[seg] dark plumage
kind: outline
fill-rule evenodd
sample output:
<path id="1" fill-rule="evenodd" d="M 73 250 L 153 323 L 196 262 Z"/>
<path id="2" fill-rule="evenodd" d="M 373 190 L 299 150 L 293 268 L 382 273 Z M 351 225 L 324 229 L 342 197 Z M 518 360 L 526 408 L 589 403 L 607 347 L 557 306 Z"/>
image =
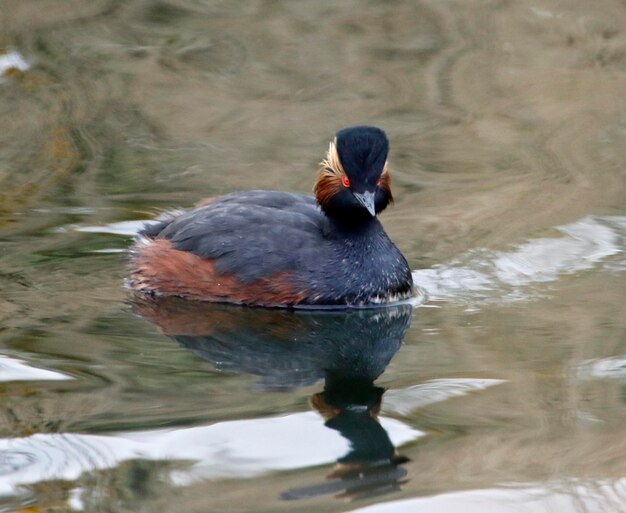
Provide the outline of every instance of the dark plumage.
<path id="1" fill-rule="evenodd" d="M 387 165 L 388 141 L 383 131 L 373 127 L 353 127 L 339 131 L 321 167 L 315 187 L 315 197 L 276 191 L 252 191 L 233 193 L 203 202 L 203 206 L 161 219 L 143 231 L 133 250 L 131 284 L 138 291 L 158 295 L 187 297 L 194 299 L 240 303 L 263 306 L 354 305 L 390 302 L 408 297 L 412 292 L 412 278 L 407 262 L 387 236 L 375 215 L 384 209 L 392 199 Z"/>

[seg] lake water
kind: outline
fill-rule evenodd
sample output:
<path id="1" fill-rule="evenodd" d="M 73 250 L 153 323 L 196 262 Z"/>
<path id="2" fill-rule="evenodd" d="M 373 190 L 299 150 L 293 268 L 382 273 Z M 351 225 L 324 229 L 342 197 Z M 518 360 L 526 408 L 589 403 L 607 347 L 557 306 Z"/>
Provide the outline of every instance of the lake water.
<path id="1" fill-rule="evenodd" d="M 626 8 L 620 0 L 584 1 L 428 0 L 408 1 L 6 0 L 0 6 L 0 393 L 0 511 L 239 512 L 616 512 L 626 510 Z M 395 204 L 381 219 L 411 265 L 420 294 L 411 305 L 346 312 L 295 312 L 133 300 L 124 286 L 128 248 L 140 224 L 164 209 L 189 206 L 203 197 L 252 187 L 310 192 L 316 167 L 335 131 L 352 124 L 374 124 L 388 131 Z"/>

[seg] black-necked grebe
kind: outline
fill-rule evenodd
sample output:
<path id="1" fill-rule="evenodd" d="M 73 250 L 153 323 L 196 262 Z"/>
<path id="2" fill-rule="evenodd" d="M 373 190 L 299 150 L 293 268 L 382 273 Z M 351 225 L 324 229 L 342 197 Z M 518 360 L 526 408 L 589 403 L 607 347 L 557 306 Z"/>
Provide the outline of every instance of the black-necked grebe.
<path id="1" fill-rule="evenodd" d="M 198 300 L 272 307 L 293 307 L 309 305 L 363 305 L 394 302 L 412 296 L 413 286 L 410 269 L 404 257 L 388 237 L 376 216 L 393 200 L 387 163 L 388 141 L 384 132 L 376 127 L 357 126 L 338 131 L 323 161 L 314 188 L 315 197 L 285 192 L 258 190 L 234 193 L 205 200 L 193 209 L 164 216 L 141 232 L 132 251 L 130 284 L 135 291 L 158 296 L 177 296 Z"/>

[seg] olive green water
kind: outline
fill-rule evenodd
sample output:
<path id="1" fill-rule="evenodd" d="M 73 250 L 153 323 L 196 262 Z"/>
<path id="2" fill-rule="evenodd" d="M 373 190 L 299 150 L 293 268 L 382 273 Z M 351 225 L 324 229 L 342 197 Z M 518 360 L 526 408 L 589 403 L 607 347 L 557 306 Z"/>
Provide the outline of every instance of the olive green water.
<path id="1" fill-rule="evenodd" d="M 488 0 L 390 1 L 3 0 L 0 13 L 0 511 L 368 512 L 616 512 L 626 510 L 626 6 L 620 0 L 524 1 Z M 318 318 L 232 309 L 203 311 L 131 305 L 123 281 L 134 222 L 167 208 L 191 205 L 202 197 L 251 187 L 310 192 L 316 167 L 336 129 L 359 123 L 379 125 L 389 133 L 395 205 L 381 219 L 409 261 L 423 296 L 413 310 L 375 316 L 358 312 Z M 383 371 L 376 384 L 386 389 L 380 406 L 372 398 L 381 392 L 360 383 L 346 401 L 362 405 L 367 391 L 369 413 L 353 424 L 342 419 L 363 410 L 320 405 L 324 372 Z M 360 470 L 337 486 L 351 444 L 368 448 L 394 445 L 402 460 L 384 467 L 387 478 L 350 487 L 344 483 L 369 478 Z"/>

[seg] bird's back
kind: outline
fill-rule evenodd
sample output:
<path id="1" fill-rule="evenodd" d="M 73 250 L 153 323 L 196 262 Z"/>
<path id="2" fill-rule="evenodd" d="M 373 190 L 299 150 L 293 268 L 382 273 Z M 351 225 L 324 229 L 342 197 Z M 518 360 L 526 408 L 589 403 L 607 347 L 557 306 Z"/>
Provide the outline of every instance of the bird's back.
<path id="1" fill-rule="evenodd" d="M 302 265 L 303 255 L 313 251 L 320 252 L 324 242 L 323 231 L 328 221 L 316 205 L 313 197 L 277 191 L 247 191 L 219 197 L 205 206 L 182 215 L 170 223 L 158 234 L 157 238 L 167 239 L 175 249 L 190 252 L 202 258 L 213 261 L 216 272 L 226 274 L 233 274 L 246 285 L 276 273 L 298 270 Z"/>

